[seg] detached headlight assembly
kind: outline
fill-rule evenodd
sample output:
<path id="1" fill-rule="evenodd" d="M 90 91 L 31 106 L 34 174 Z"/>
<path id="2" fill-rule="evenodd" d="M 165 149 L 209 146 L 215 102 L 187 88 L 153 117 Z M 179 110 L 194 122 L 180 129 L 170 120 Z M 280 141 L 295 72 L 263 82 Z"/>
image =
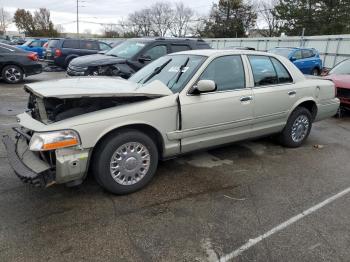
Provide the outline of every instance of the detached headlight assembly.
<path id="1" fill-rule="evenodd" d="M 64 148 L 69 147 L 76 146 L 80 145 L 80 140 L 79 136 L 77 132 L 72 130 L 63 130 L 61 131 L 48 132 L 38 133 L 34 133 L 30 141 L 29 146 L 30 150 L 33 151 L 45 151 L 52 150 L 60 148 Z"/>

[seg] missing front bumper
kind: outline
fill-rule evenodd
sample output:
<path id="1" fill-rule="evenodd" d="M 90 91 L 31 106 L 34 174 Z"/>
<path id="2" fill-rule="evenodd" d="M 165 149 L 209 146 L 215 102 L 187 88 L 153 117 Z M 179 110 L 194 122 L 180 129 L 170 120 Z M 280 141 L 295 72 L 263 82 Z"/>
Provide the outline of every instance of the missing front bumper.
<path id="1" fill-rule="evenodd" d="M 47 163 L 43 161 L 33 153 L 28 150 L 26 150 L 23 141 L 19 141 L 18 140 L 16 144 L 10 137 L 6 135 L 2 140 L 6 148 L 9 162 L 15 173 L 23 182 L 31 184 L 38 187 L 46 187 L 53 184 L 55 180 L 55 176 L 50 167 Z M 20 149 L 22 152 L 20 157 L 18 153 Z M 30 163 L 30 165 L 27 164 Z"/>

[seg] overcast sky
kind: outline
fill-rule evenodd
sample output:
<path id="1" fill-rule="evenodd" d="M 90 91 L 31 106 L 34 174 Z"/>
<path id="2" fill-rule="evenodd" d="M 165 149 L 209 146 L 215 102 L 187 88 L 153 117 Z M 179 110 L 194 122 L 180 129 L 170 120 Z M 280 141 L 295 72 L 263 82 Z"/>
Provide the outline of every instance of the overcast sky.
<path id="1" fill-rule="evenodd" d="M 150 5 L 160 0 L 79 0 L 82 2 L 78 5 L 84 6 L 80 8 L 80 20 L 101 23 L 116 23 L 121 19 L 126 19 L 129 13 L 136 11 Z M 76 0 L 0 0 L 0 5 L 13 14 L 17 8 L 31 9 L 31 11 L 43 7 L 48 8 L 51 12 L 51 17 L 55 25 L 56 24 L 62 24 L 66 32 L 76 32 L 76 24 L 73 22 L 76 21 Z M 193 0 L 191 1 L 182 1 L 188 6 L 192 8 L 199 14 L 204 14 L 208 13 L 212 4 L 212 0 Z M 102 26 L 83 22 L 79 24 L 82 32 L 87 29 L 91 30 L 94 33 L 100 33 Z M 13 25 L 7 30 L 15 30 L 15 26 Z"/>

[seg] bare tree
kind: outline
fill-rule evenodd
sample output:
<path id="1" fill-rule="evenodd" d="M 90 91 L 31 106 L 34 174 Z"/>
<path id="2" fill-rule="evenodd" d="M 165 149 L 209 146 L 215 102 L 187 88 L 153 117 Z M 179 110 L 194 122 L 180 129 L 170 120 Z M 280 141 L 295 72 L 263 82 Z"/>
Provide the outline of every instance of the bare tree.
<path id="1" fill-rule="evenodd" d="M 12 22 L 12 18 L 11 14 L 2 7 L 0 9 L 0 34 L 5 34 L 8 27 Z"/>
<path id="2" fill-rule="evenodd" d="M 266 30 L 260 29 L 260 33 L 264 36 L 270 37 L 278 35 L 278 29 L 280 28 L 281 24 L 281 20 L 280 20 L 276 17 L 275 10 L 274 8 L 278 1 L 279 0 L 264 0 L 259 3 L 258 12 L 260 18 L 265 25 L 266 29 Z"/>
<path id="3" fill-rule="evenodd" d="M 104 33 L 104 37 L 109 38 L 115 38 L 120 36 L 119 31 L 119 30 L 116 24 L 104 24 L 103 27 Z"/>
<path id="4" fill-rule="evenodd" d="M 157 2 L 151 6 L 151 13 L 150 11 L 152 26 L 152 30 L 154 35 L 164 37 L 167 33 L 172 23 L 174 16 L 174 11 L 171 6 L 172 5 L 168 2 Z"/>
<path id="5" fill-rule="evenodd" d="M 135 31 L 137 35 L 144 36 L 150 36 L 152 32 L 152 14 L 151 9 L 147 8 L 135 12 L 129 15 L 129 25 L 132 25 L 132 31 Z"/>
<path id="6" fill-rule="evenodd" d="M 184 2 L 177 2 L 175 5 L 174 16 L 170 29 L 171 34 L 176 37 L 183 37 L 187 35 L 191 21 L 191 20 L 194 16 L 194 12 L 191 8 L 187 7 L 182 3 Z"/>

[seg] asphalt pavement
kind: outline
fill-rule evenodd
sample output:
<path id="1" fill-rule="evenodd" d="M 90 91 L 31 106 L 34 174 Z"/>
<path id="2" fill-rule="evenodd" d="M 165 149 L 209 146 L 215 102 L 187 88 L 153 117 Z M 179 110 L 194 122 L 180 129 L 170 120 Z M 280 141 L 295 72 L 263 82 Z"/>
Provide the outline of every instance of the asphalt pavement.
<path id="1" fill-rule="evenodd" d="M 232 261 L 350 261 L 350 193 L 339 193 L 350 188 L 350 116 L 334 118 L 314 124 L 309 140 L 299 149 L 285 149 L 270 138 L 243 142 L 208 151 L 188 155 L 161 163 L 153 181 L 143 190 L 127 196 L 115 196 L 103 191 L 91 177 L 77 188 L 68 188 L 63 185 L 58 185 L 45 189 L 34 188 L 19 181 L 9 166 L 4 146 L 0 142 L 0 261 L 182 261 L 217 261 L 232 257 Z M 0 82 L 0 134 L 8 133 L 15 122 L 15 115 L 23 111 L 27 97 L 21 85 L 11 86 Z M 64 73 L 45 73 L 26 79 L 31 82 L 64 77 Z"/>

